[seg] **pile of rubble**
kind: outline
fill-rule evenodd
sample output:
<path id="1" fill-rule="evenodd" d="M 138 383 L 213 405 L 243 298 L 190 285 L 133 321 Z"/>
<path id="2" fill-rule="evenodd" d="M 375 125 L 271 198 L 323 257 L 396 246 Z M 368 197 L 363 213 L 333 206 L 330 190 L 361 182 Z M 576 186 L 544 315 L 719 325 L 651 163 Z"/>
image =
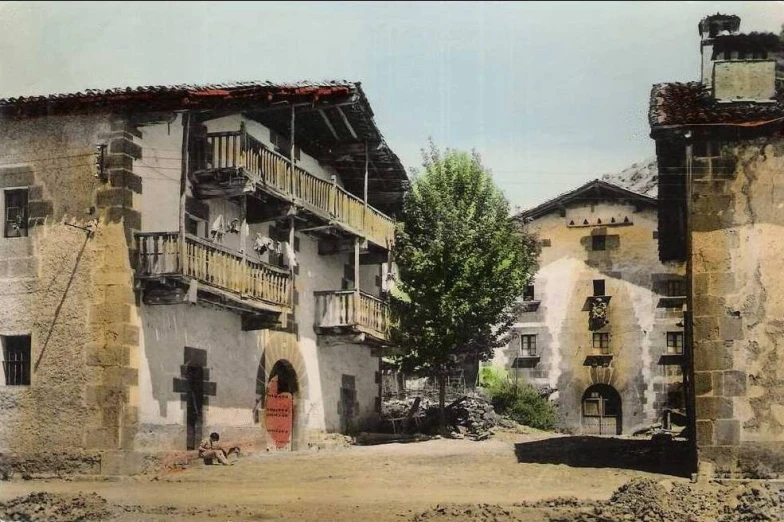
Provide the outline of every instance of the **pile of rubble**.
<path id="1" fill-rule="evenodd" d="M 483 440 L 490 437 L 492 428 L 499 426 L 510 428 L 515 427 L 513 422 L 497 414 L 489 401 L 476 394 L 463 396 L 447 404 L 445 408 L 447 427 L 455 438 L 469 438 L 473 440 Z M 415 433 L 436 434 L 439 430 L 439 413 L 438 402 L 426 397 L 411 397 L 406 399 L 397 399 L 386 401 L 382 404 L 382 417 L 386 430 L 398 433 Z"/>
<path id="2" fill-rule="evenodd" d="M 784 520 L 784 490 L 778 490 L 766 483 L 744 484 L 734 488 L 714 485 L 706 486 L 660 482 L 646 478 L 636 478 L 620 487 L 608 501 L 583 501 L 572 497 L 551 499 L 534 502 L 525 502 L 507 506 L 481 504 L 438 506 L 413 517 L 410 522 L 514 522 L 532 520 L 547 520 L 554 522 L 771 522 Z"/>
<path id="3" fill-rule="evenodd" d="M 607 502 L 598 503 L 590 513 L 581 513 L 563 522 L 593 522 L 598 518 L 602 520 L 631 520 L 643 522 L 755 522 L 784 520 L 784 491 L 778 491 L 766 483 L 747 484 L 734 488 L 723 486 L 715 486 L 707 489 L 685 484 L 677 484 L 659 483 L 651 479 L 635 479 L 619 488 Z"/>
<path id="4" fill-rule="evenodd" d="M 44 492 L 35 492 L 26 496 L 13 499 L 4 503 L 0 503 L 0 520 L 17 521 L 36 521 L 57 522 L 90 521 L 105 520 L 112 516 L 107 500 L 95 493 L 81 494 L 73 496 L 55 494 Z"/>

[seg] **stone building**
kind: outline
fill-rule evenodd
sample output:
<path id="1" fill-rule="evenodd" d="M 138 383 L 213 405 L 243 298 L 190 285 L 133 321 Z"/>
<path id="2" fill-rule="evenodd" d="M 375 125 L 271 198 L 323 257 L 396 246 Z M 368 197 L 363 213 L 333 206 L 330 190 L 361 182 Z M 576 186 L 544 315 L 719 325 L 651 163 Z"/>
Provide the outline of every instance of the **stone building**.
<path id="1" fill-rule="evenodd" d="M 687 337 L 687 355 L 691 358 L 690 387 L 694 395 L 696 457 L 700 474 L 769 478 L 784 474 L 784 287 L 778 277 L 784 270 L 782 235 L 784 224 L 784 187 L 781 175 L 784 170 L 784 100 L 778 78 L 782 75 L 782 41 L 773 33 L 740 34 L 740 18 L 717 14 L 698 22 L 703 71 L 699 82 L 654 84 L 650 99 L 651 138 L 655 139 L 660 178 L 659 252 L 662 262 L 683 261 L 687 262 L 689 322 L 693 335 Z"/>
<path id="2" fill-rule="evenodd" d="M 0 452 L 32 457 L 43 452 L 56 452 L 59 464 L 111 473 L 138 470 L 144 454 L 191 449 L 210 431 L 220 431 L 225 439 L 284 448 L 303 448 L 327 432 L 349 432 L 373 423 L 379 408 L 380 361 L 386 342 L 385 271 L 394 236 L 393 216 L 400 204 L 408 175 L 376 126 L 371 108 L 359 83 L 281 84 L 248 82 L 226 85 L 133 88 L 0 100 L 0 204 L 5 225 L 0 244 L 0 332 L 4 370 L 0 376 Z"/>
<path id="3" fill-rule="evenodd" d="M 672 410 L 679 419 L 683 418 L 682 367 L 684 284 L 684 266 L 678 262 L 660 262 L 657 253 L 657 200 L 606 182 L 596 180 L 520 214 L 517 218 L 525 228 L 538 235 L 541 247 L 539 270 L 527 289 L 509 346 L 497 350 L 492 364 L 509 369 L 510 377 L 557 390 L 554 396 L 563 428 L 575 433 L 608 435 L 627 434 L 657 422 L 669 422 Z"/>

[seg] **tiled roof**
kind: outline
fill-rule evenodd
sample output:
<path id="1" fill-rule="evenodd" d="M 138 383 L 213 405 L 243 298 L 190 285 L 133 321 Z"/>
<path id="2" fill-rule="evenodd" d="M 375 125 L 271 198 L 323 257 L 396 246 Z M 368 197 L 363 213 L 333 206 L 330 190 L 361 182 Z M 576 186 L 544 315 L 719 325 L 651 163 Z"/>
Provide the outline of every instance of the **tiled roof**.
<path id="1" fill-rule="evenodd" d="M 720 103 L 713 99 L 708 88 L 699 82 L 690 82 L 686 83 L 671 83 L 655 84 L 651 91 L 649 111 L 649 122 L 652 129 L 663 126 L 682 125 L 735 125 L 750 126 L 784 117 L 784 104 L 781 100 L 770 103 L 740 102 Z"/>
<path id="2" fill-rule="evenodd" d="M 52 94 L 41 96 L 20 96 L 0 99 L 0 106 L 63 100 L 105 99 L 118 98 L 127 99 L 134 96 L 147 97 L 151 94 L 188 94 L 196 96 L 223 96 L 227 97 L 247 95 L 252 92 L 284 92 L 294 94 L 310 94 L 319 92 L 330 93 L 336 90 L 351 91 L 355 90 L 360 84 L 354 82 L 339 80 L 315 82 L 277 83 L 266 81 L 246 81 L 197 85 L 193 84 L 182 84 L 166 86 L 150 86 L 126 87 L 103 89 L 86 89 L 80 92 Z"/>
<path id="3" fill-rule="evenodd" d="M 651 206 L 656 206 L 656 199 L 627 189 L 616 184 L 601 180 L 595 179 L 577 188 L 561 194 L 535 207 L 517 214 L 514 219 L 519 222 L 523 222 L 529 218 L 535 219 L 554 211 L 567 204 L 578 201 L 589 201 L 621 199 L 634 201 Z"/>

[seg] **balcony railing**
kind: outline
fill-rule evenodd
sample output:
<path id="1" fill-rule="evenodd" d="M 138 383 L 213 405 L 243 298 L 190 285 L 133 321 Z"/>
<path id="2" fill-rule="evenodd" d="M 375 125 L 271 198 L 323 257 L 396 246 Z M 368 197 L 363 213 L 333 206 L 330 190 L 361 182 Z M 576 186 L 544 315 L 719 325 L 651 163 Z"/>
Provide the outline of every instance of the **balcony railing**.
<path id="1" fill-rule="evenodd" d="M 257 301 L 283 307 L 289 307 L 291 300 L 289 272 L 267 264 L 245 258 L 239 253 L 227 248 L 193 236 L 185 235 L 183 244 L 177 232 L 136 233 L 138 259 L 137 278 L 151 278 L 167 276 L 177 276 L 195 279 L 202 283 L 230 293 L 253 304 Z"/>
<path id="2" fill-rule="evenodd" d="M 291 162 L 283 156 L 272 151 L 244 131 L 208 133 L 204 150 L 194 149 L 194 170 L 235 169 L 241 170 L 244 175 L 232 182 L 238 184 L 250 180 L 262 189 L 286 199 L 292 200 L 328 220 L 333 220 L 349 231 L 385 248 L 391 248 L 394 242 L 394 221 L 376 209 L 365 205 L 363 201 L 331 182 L 323 180 L 296 166 L 292 169 Z"/>
<path id="3" fill-rule="evenodd" d="M 316 299 L 316 327 L 323 329 L 329 329 L 350 327 L 369 334 L 380 340 L 386 340 L 388 336 L 388 310 L 385 302 L 377 298 L 355 290 L 347 290 L 343 291 L 322 291 L 314 292 Z"/>

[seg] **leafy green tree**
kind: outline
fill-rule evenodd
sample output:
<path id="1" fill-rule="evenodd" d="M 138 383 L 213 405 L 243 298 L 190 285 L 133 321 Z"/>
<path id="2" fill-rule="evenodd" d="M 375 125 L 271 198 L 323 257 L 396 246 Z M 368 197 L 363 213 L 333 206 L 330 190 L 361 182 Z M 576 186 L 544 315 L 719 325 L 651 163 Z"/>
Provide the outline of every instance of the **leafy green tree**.
<path id="1" fill-rule="evenodd" d="M 401 226 L 398 230 L 395 254 L 399 272 L 399 292 L 391 301 L 397 325 L 392 337 L 406 352 L 400 359 L 403 370 L 434 377 L 438 383 L 441 431 L 445 431 L 445 391 L 446 375 L 466 361 L 477 362 L 487 360 L 494 348 L 504 345 L 515 315 L 514 306 L 536 269 L 537 244 L 533 236 L 524 232 L 510 215 L 509 204 L 476 154 L 448 149 L 442 154 L 431 141 L 429 152 L 424 152 L 423 172 L 414 174 L 412 186 L 405 199 Z"/>

